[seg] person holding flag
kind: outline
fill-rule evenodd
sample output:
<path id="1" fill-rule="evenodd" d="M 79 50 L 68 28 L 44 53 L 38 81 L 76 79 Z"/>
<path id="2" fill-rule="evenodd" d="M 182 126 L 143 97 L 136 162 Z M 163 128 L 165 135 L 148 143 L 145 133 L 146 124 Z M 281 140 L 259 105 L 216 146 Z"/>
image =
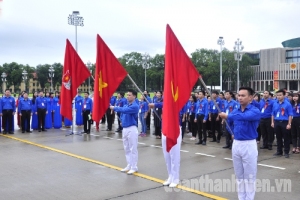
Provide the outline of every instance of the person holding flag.
<path id="1" fill-rule="evenodd" d="M 85 65 L 73 47 L 69 41 L 70 40 L 66 40 L 66 45 L 64 62 L 64 66 L 62 76 L 62 80 L 61 95 L 59 99 L 59 103 L 61 106 L 60 112 L 66 122 L 65 118 L 71 121 L 73 119 L 72 114 L 72 102 L 75 97 L 76 96 L 78 87 L 91 75 L 90 72 Z M 73 135 L 73 130 L 72 132 Z M 72 128 L 73 129 L 73 125 Z"/>
<path id="2" fill-rule="evenodd" d="M 82 110 L 83 121 L 84 129 L 84 133 L 90 134 L 91 128 L 91 112 L 93 109 L 93 102 L 91 98 L 89 98 L 89 92 L 85 92 L 83 101 Z"/>
<path id="3" fill-rule="evenodd" d="M 163 121 L 162 126 L 162 143 L 163 151 L 168 173 L 168 179 L 162 184 L 171 187 L 176 187 L 179 182 L 180 154 L 181 140 L 182 140 L 180 124 L 181 121 L 180 116 L 180 111 L 184 106 L 189 98 L 193 87 L 200 76 L 197 70 L 183 48 L 169 25 L 166 26 L 166 41 L 165 62 L 164 85 L 164 100 L 162 116 Z"/>
<path id="4" fill-rule="evenodd" d="M 127 172 L 128 176 L 138 171 L 137 163 L 138 161 L 138 152 L 137 148 L 138 140 L 138 128 L 137 130 L 138 122 L 138 117 L 139 107 L 135 100 L 137 95 L 137 92 L 133 90 L 129 90 L 127 93 L 127 98 L 128 104 L 127 104 L 122 107 L 120 107 L 110 106 L 110 109 L 116 111 L 117 113 L 121 113 L 121 121 L 123 128 L 122 133 L 123 145 L 124 147 L 127 164 L 125 168 L 120 171 L 124 172 Z"/>

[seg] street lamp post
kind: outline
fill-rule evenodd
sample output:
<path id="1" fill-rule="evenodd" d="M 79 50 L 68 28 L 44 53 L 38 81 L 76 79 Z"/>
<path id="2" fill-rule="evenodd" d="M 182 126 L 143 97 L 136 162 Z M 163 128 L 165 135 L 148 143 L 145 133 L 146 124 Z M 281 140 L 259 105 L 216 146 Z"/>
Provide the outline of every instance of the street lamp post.
<path id="1" fill-rule="evenodd" d="M 28 74 L 26 70 L 24 69 L 22 73 L 23 77 L 22 76 L 25 86 L 25 92 L 26 90 L 26 81 L 28 77 L 27 76 Z"/>
<path id="2" fill-rule="evenodd" d="M 79 14 L 79 11 L 73 11 L 73 13 L 69 15 L 68 20 L 68 24 L 70 25 L 74 25 L 75 27 L 75 47 L 76 51 L 78 51 L 77 40 L 77 26 L 84 26 L 84 22 L 83 24 L 84 18 L 79 16 L 80 12 Z"/>
<path id="3" fill-rule="evenodd" d="M 6 80 L 7 75 L 4 71 L 1 75 L 3 84 L 2 87 L 2 88 L 4 94 Z"/>
<path id="4" fill-rule="evenodd" d="M 51 66 L 48 71 L 49 71 L 49 76 L 51 79 L 51 86 L 50 90 L 51 88 L 50 92 L 54 91 L 53 90 L 53 84 L 52 79 L 54 76 L 54 70 L 53 66 Z"/>
<path id="5" fill-rule="evenodd" d="M 89 68 L 90 73 L 92 73 L 91 66 L 92 68 L 92 65 L 90 61 L 88 61 L 87 64 L 86 63 L 88 70 Z M 88 85 L 88 91 L 90 94 L 90 78 L 89 76 Z"/>
<path id="6" fill-rule="evenodd" d="M 239 40 L 239 37 L 236 42 L 235 40 L 234 52 L 235 51 L 234 57 L 237 62 L 237 92 L 240 86 L 239 85 L 240 81 L 239 76 L 239 61 L 243 60 L 242 59 L 243 53 L 241 52 L 244 48 L 243 44 L 242 46 L 242 41 Z"/>
<path id="7" fill-rule="evenodd" d="M 150 63 L 149 64 L 150 58 L 149 54 L 145 53 L 143 56 L 143 58 L 142 65 L 145 70 L 145 90 L 147 90 L 147 89 L 146 82 L 147 84 L 146 79 L 146 71 L 149 67 Z"/>
<path id="8" fill-rule="evenodd" d="M 220 45 L 220 89 L 222 92 L 222 49 L 223 51 L 222 47 L 225 43 L 223 37 L 220 36 L 217 42 L 218 45 Z"/>

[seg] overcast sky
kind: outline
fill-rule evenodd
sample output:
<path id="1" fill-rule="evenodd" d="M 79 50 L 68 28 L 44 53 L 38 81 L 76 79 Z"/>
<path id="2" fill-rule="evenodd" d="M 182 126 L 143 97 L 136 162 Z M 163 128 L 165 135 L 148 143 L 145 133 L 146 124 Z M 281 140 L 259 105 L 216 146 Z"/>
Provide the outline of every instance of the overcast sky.
<path id="1" fill-rule="evenodd" d="M 268 48 L 282 47 L 281 42 L 288 39 L 299 37 L 300 29 L 300 11 L 300 0 L 47 0 L 0 0 L 1 11 L 0 18 L 0 65 L 14 61 L 21 64 L 28 64 L 34 67 L 39 64 L 52 64 L 57 61 L 63 64 L 66 39 L 68 38 L 75 48 L 75 27 L 68 24 L 68 15 L 77 9 L 84 20 L 84 27 L 78 27 L 78 51 L 80 56 L 85 63 L 89 61 L 96 62 L 96 33 L 101 36 L 117 57 L 134 51 L 143 53 L 148 52 L 151 56 L 164 53 L 166 24 L 170 25 L 188 54 L 199 48 L 219 49 L 217 42 L 218 36 L 223 36 L 226 48 L 232 50 L 236 39 L 241 38 L 246 51 L 253 51 Z"/>

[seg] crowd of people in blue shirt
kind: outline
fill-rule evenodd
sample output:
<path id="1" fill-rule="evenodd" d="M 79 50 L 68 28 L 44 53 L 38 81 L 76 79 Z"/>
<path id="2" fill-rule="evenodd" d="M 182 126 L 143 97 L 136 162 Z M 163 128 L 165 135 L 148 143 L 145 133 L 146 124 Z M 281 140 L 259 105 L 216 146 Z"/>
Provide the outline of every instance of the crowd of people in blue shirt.
<path id="1" fill-rule="evenodd" d="M 288 159 L 290 151 L 290 144 L 293 144 L 292 154 L 300 154 L 300 99 L 299 93 L 289 93 L 284 88 L 273 94 L 269 91 L 255 94 L 251 104 L 260 110 L 260 122 L 257 128 L 257 144 L 261 143 L 260 149 L 265 149 L 272 150 L 276 135 L 277 147 L 276 156 L 285 155 Z M 211 96 L 204 91 L 200 91 L 191 95 L 189 100 L 179 113 L 183 138 L 186 133 L 191 136 L 190 140 L 197 140 L 196 145 L 206 145 L 207 138 L 211 138 L 211 142 L 220 143 L 222 136 L 226 139 L 226 144 L 223 148 L 231 149 L 232 145 L 232 141 L 233 123 L 220 118 L 219 113 L 224 111 L 227 115 L 239 107 L 239 104 L 236 95 L 231 91 L 220 92 L 216 91 L 211 91 Z M 30 129 L 41 131 L 46 131 L 51 128 L 61 128 L 63 124 L 67 127 L 72 126 L 72 121 L 62 117 L 60 113 L 59 92 L 52 93 L 48 93 L 44 96 L 43 92 L 33 94 L 33 97 L 29 100 L 27 92 L 22 92 L 16 101 L 11 95 L 9 90 L 6 90 L 5 95 L 1 100 L 2 127 L 4 134 L 9 133 L 13 134 L 14 128 L 13 116 L 17 107 L 18 119 L 18 124 L 21 128 L 23 132 L 31 132 Z M 162 91 L 156 91 L 151 98 L 147 90 L 140 98 L 136 98 L 136 102 L 139 106 L 139 114 L 138 119 L 141 125 L 139 136 L 145 137 L 148 130 L 150 130 L 150 123 L 151 116 L 153 116 L 154 134 L 158 140 L 161 138 L 161 121 L 163 102 L 163 95 Z M 122 107 L 128 103 L 123 92 L 119 92 L 116 96 L 112 96 L 106 112 L 101 121 L 96 123 L 96 130 L 99 131 L 99 123 L 103 124 L 107 123 L 107 131 L 112 131 L 112 127 L 116 116 L 118 120 L 118 127 L 116 132 L 122 132 L 122 125 L 120 119 L 120 113 L 110 109 L 109 106 Z M 86 92 L 83 98 L 79 93 L 74 100 L 76 113 L 76 126 L 84 125 L 86 121 L 93 123 L 89 117 L 92 111 L 93 102 Z M 84 127 L 84 133 L 90 133 L 90 125 Z M 248 130 L 244 130 L 246 135 Z"/>

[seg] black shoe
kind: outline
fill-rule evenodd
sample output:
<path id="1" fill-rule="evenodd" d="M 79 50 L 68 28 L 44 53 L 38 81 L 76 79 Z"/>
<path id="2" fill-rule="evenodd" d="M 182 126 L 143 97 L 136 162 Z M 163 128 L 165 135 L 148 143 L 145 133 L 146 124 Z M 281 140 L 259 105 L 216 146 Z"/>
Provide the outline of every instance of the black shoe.
<path id="1" fill-rule="evenodd" d="M 90 134 L 90 132 L 87 132 L 87 134 Z"/>
<path id="2" fill-rule="evenodd" d="M 289 158 L 289 154 L 285 154 L 285 156 L 284 154 L 285 158 Z"/>
<path id="3" fill-rule="evenodd" d="M 212 142 L 216 142 L 216 140 L 211 140 L 213 141 L 209 141 Z"/>
<path id="4" fill-rule="evenodd" d="M 8 134 L 14 134 L 14 132 L 8 132 Z"/>
<path id="5" fill-rule="evenodd" d="M 272 147 L 268 147 L 268 150 L 272 150 Z"/>
<path id="6" fill-rule="evenodd" d="M 202 144 L 202 142 L 200 141 L 194 144 L 198 145 Z"/>
<path id="7" fill-rule="evenodd" d="M 106 129 L 106 131 L 111 131 L 111 129 Z"/>
<path id="8" fill-rule="evenodd" d="M 38 130 L 38 132 L 41 132 L 41 130 Z"/>
<path id="9" fill-rule="evenodd" d="M 263 147 L 260 147 L 260 149 L 267 149 L 269 148 L 265 146 L 261 146 Z"/>
<path id="10" fill-rule="evenodd" d="M 4 135 L 6 135 L 8 133 L 4 131 L 3 134 Z"/>
<path id="11" fill-rule="evenodd" d="M 274 155 L 273 153 L 273 156 L 282 156 L 282 153 L 278 152 L 277 151 Z"/>
<path id="12" fill-rule="evenodd" d="M 105 122 L 101 122 L 101 124 L 105 124 Z"/>
<path id="13" fill-rule="evenodd" d="M 22 133 L 25 133 L 25 131 L 22 131 Z"/>
<path id="14" fill-rule="evenodd" d="M 230 147 L 231 146 L 227 145 L 223 147 L 225 149 Z"/>
<path id="15" fill-rule="evenodd" d="M 85 131 L 81 132 L 81 134 L 86 134 L 87 132 L 88 131 Z"/>
<path id="16" fill-rule="evenodd" d="M 220 140 L 217 140 L 217 143 L 220 143 Z"/>
<path id="17" fill-rule="evenodd" d="M 118 133 L 122 131 L 119 129 L 118 130 L 114 131 Z"/>
<path id="18" fill-rule="evenodd" d="M 45 129 L 41 131 L 46 132 L 48 131 Z"/>
<path id="19" fill-rule="evenodd" d="M 227 149 L 231 150 L 233 148 L 231 146 Z"/>
<path id="20" fill-rule="evenodd" d="M 203 140 L 202 145 L 206 145 L 206 142 L 204 141 Z"/>

